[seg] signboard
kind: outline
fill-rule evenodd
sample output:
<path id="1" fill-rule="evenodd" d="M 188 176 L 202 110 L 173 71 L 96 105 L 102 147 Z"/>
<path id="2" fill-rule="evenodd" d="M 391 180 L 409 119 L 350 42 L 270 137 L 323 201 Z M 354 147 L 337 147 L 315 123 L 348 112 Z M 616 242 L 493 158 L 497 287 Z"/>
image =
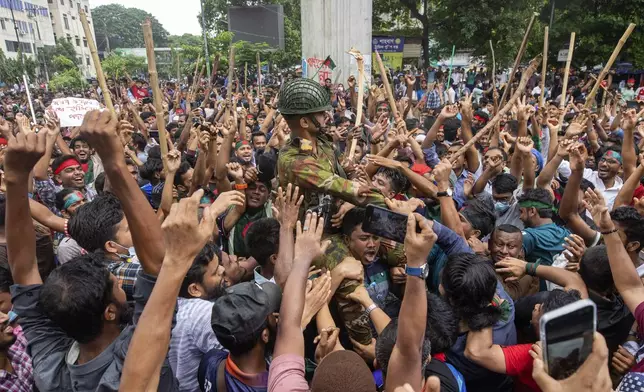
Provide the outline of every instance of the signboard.
<path id="1" fill-rule="evenodd" d="M 92 99 L 86 99 L 70 97 L 66 98 L 59 98 L 52 100 L 51 107 L 59 118 L 61 127 L 67 127 L 80 126 L 84 118 L 85 114 L 89 111 L 97 109 L 101 109 L 99 102 Z"/>
<path id="2" fill-rule="evenodd" d="M 404 46 L 404 38 L 394 37 L 378 37 L 374 36 L 372 39 L 372 52 L 378 51 L 379 53 L 394 52 L 398 52 L 402 53 Z"/>
<path id="3" fill-rule="evenodd" d="M 569 51 L 568 49 L 562 49 L 558 52 L 558 56 L 557 61 L 560 62 L 567 62 L 568 55 Z"/>
<path id="4" fill-rule="evenodd" d="M 389 69 L 398 70 L 402 70 L 403 57 L 403 53 L 388 53 L 380 53 L 381 58 L 383 62 L 384 67 Z M 377 64 L 376 53 L 372 53 L 372 58 L 373 64 Z"/>

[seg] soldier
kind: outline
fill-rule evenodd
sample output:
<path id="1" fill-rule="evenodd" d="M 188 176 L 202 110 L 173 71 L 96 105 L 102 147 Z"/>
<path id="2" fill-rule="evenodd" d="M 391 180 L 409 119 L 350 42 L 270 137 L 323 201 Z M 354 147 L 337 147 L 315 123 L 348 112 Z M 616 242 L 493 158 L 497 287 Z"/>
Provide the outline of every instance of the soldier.
<path id="1" fill-rule="evenodd" d="M 285 85 L 280 92 L 279 109 L 291 129 L 293 138 L 290 144 L 283 148 L 280 153 L 277 166 L 279 185 L 285 189 L 289 183 L 299 186 L 304 198 L 300 212 L 301 217 L 307 209 L 319 206 L 325 193 L 358 206 L 373 204 L 384 206 L 384 196 L 377 190 L 348 179 L 339 163 L 331 142 L 325 133 L 327 121 L 326 111 L 332 110 L 328 93 L 317 82 L 304 78 L 295 80 Z M 369 345 L 372 341 L 368 318 L 363 312 L 353 310 L 348 295 L 361 283 L 356 280 L 345 279 L 336 292 L 334 297 L 338 304 L 340 313 L 351 337 L 361 345 Z M 333 236 L 331 245 L 324 256 L 316 262 L 316 266 L 332 270 L 344 260 L 353 256 L 342 236 Z M 390 266 L 404 265 L 404 257 L 386 260 Z M 403 252 L 397 252 L 401 257 Z"/>
<path id="2" fill-rule="evenodd" d="M 326 136 L 327 112 L 332 110 L 328 93 L 317 82 L 304 78 L 295 80 L 285 85 L 280 92 L 279 109 L 291 129 L 293 139 L 290 144 L 284 147 L 280 153 L 277 166 L 279 184 L 285 189 L 289 183 L 299 186 L 305 197 L 300 212 L 301 217 L 307 209 L 318 206 L 323 196 L 328 194 L 355 205 L 375 204 L 384 206 L 384 196 L 368 186 L 347 179 L 344 171 L 339 163 L 330 138 Z"/>

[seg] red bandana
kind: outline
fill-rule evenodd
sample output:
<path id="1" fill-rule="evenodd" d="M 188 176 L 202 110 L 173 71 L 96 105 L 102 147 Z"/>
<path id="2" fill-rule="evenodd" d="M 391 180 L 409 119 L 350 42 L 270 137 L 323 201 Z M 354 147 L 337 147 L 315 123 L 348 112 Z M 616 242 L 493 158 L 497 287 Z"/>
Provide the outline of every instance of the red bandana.
<path id="1" fill-rule="evenodd" d="M 76 159 L 70 158 L 61 163 L 61 164 L 54 172 L 55 176 L 59 174 L 68 167 L 81 165 Z"/>

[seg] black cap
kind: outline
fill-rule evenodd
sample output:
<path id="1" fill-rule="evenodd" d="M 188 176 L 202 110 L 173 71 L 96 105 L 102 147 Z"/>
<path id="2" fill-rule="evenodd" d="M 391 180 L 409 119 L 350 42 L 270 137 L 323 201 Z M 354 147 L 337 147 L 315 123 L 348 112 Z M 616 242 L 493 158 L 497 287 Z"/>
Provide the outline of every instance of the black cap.
<path id="1" fill-rule="evenodd" d="M 218 339 L 222 341 L 233 342 L 242 341 L 255 334 L 264 327 L 267 317 L 271 314 L 279 311 L 281 300 L 281 292 L 278 286 L 270 282 L 264 283 L 260 286 L 254 282 L 243 282 L 230 287 L 225 295 L 217 299 L 213 305 L 211 321 L 211 327 Z"/>

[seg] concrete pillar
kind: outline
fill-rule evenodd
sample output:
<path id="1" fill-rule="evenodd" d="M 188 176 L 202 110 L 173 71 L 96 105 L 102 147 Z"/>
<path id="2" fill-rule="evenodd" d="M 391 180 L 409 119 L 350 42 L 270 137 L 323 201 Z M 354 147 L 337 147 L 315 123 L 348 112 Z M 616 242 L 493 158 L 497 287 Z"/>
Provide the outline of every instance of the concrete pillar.
<path id="1" fill-rule="evenodd" d="M 319 69 L 322 62 L 330 55 L 336 66 L 333 71 L 326 67 L 322 67 L 315 79 L 322 82 L 328 77 L 334 82 L 346 84 L 347 78 L 351 75 L 357 76 L 357 66 L 353 57 L 346 53 L 351 47 L 355 47 L 363 54 L 365 63 L 365 76 L 370 82 L 371 68 L 372 8 L 372 0 L 301 0 L 302 53 L 303 61 L 303 76 L 313 77 Z"/>

